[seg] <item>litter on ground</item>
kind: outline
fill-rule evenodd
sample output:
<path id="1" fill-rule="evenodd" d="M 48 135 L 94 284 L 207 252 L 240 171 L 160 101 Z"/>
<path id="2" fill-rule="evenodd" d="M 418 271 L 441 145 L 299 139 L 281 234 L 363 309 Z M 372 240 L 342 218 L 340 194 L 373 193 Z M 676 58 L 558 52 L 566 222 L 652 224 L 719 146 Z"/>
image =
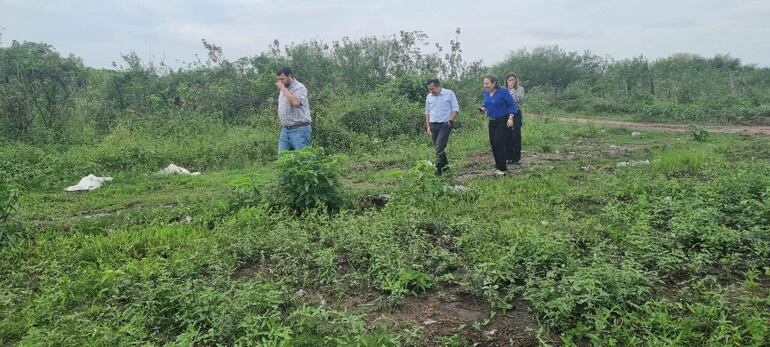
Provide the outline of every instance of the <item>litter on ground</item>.
<path id="1" fill-rule="evenodd" d="M 104 182 L 112 181 L 114 179 L 111 177 L 101 177 L 90 174 L 84 177 L 75 185 L 65 188 L 64 190 L 69 192 L 82 191 L 90 191 L 98 188 L 103 185 Z"/>
<path id="2" fill-rule="evenodd" d="M 167 167 L 157 172 L 158 175 L 169 175 L 174 174 L 187 175 L 196 176 L 202 174 L 199 172 L 191 172 L 188 170 L 182 167 L 178 166 L 174 164 L 169 164 Z"/>
<path id="3" fill-rule="evenodd" d="M 643 160 L 624 162 L 618 162 L 615 167 L 637 166 L 640 165 L 649 165 L 650 163 L 650 161 L 646 159 L 647 160 Z"/>

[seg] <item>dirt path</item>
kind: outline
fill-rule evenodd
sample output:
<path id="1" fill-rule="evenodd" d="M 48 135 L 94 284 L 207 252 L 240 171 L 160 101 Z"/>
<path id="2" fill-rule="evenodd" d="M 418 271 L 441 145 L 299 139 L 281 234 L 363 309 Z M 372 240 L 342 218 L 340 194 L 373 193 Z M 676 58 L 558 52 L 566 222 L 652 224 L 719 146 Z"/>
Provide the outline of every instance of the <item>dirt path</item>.
<path id="1" fill-rule="evenodd" d="M 653 130 L 679 132 L 683 132 L 688 131 L 689 125 L 683 124 L 648 123 L 616 120 L 597 118 L 580 118 L 556 116 L 555 118 L 564 121 L 569 121 L 587 124 L 598 124 L 616 126 L 621 126 L 643 130 Z M 770 126 L 729 125 L 708 125 L 703 127 L 714 133 L 733 133 L 753 135 L 770 135 Z M 530 115 L 536 117 L 543 117 L 545 116 Z"/>
<path id="2" fill-rule="evenodd" d="M 592 158 L 598 156 L 602 158 L 611 158 L 627 156 L 636 150 L 644 149 L 649 146 L 644 145 L 628 146 L 622 146 L 608 145 L 596 143 L 579 143 L 586 148 L 580 151 L 570 152 L 542 153 L 526 151 L 522 151 L 522 162 L 525 164 L 520 166 L 508 165 L 509 175 L 514 175 L 523 172 L 526 168 L 531 166 L 554 165 L 569 161 L 587 158 Z M 491 151 L 486 151 L 472 154 L 467 158 L 459 174 L 455 177 L 458 181 L 463 182 L 480 177 L 493 177 L 495 171 Z M 596 168 L 605 171 L 610 171 L 614 169 L 614 166 L 604 166 Z"/>

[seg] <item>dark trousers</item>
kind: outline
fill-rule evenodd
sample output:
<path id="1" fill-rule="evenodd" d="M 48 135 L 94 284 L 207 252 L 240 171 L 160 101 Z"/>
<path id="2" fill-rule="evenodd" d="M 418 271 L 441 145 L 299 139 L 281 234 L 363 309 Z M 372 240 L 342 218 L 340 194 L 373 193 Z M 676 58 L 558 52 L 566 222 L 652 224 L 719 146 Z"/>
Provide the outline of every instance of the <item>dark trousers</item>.
<path id="1" fill-rule="evenodd" d="M 521 158 L 521 136 L 522 118 L 521 109 L 514 115 L 514 125 L 511 129 L 512 135 L 511 141 L 507 147 L 507 160 L 514 163 L 519 162 Z"/>
<path id="2" fill-rule="evenodd" d="M 445 151 L 451 131 L 451 127 L 449 122 L 437 123 L 430 123 L 430 127 L 432 134 L 432 140 L 436 148 L 436 154 L 437 158 L 436 167 L 436 173 L 439 175 L 443 174 L 444 170 L 448 163 L 448 160 Z"/>
<path id="3" fill-rule="evenodd" d="M 507 156 L 507 147 L 511 140 L 511 130 L 507 126 L 507 117 L 500 117 L 498 118 L 490 119 L 488 124 L 489 132 L 489 138 L 495 162 L 495 167 L 501 171 L 507 171 L 507 166 L 506 162 Z"/>

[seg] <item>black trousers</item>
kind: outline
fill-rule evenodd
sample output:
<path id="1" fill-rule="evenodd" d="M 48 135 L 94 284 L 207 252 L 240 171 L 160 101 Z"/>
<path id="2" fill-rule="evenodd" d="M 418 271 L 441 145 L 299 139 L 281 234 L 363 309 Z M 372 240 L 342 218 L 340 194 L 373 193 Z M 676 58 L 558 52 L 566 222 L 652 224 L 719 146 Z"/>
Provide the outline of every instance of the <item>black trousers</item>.
<path id="1" fill-rule="evenodd" d="M 507 166 L 506 161 L 508 152 L 507 147 L 511 140 L 511 130 L 507 126 L 507 122 L 508 116 L 504 117 L 501 117 L 490 119 L 488 124 L 489 132 L 489 138 L 494 158 L 496 168 L 501 171 L 507 171 Z"/>
<path id="2" fill-rule="evenodd" d="M 451 131 L 451 127 L 449 122 L 437 123 L 430 123 L 430 127 L 432 134 L 432 140 L 436 148 L 436 154 L 437 158 L 436 165 L 436 171 L 437 175 L 443 174 L 444 170 L 448 163 L 448 160 L 445 151 Z"/>
<path id="3" fill-rule="evenodd" d="M 511 141 L 507 147 L 507 160 L 514 163 L 519 162 L 521 158 L 521 135 L 522 119 L 522 115 L 521 110 L 518 110 L 514 117 L 514 125 L 511 129 L 512 135 Z"/>

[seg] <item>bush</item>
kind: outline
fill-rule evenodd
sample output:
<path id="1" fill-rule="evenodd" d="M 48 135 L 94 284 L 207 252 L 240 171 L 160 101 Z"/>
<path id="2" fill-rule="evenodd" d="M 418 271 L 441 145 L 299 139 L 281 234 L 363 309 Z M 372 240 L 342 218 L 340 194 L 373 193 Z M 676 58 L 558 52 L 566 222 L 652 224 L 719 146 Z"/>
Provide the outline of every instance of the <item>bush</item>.
<path id="1" fill-rule="evenodd" d="M 545 87 L 536 87 L 527 91 L 525 98 L 524 105 L 522 109 L 526 112 L 540 114 L 552 112 L 557 108 L 554 102 L 556 98 L 556 93 L 551 88 Z"/>
<path id="2" fill-rule="evenodd" d="M 421 132 L 424 121 L 422 107 L 401 98 L 394 99 L 378 93 L 371 93 L 363 95 L 347 97 L 341 100 L 328 111 L 336 118 L 338 125 L 356 133 L 364 134 L 384 140 L 391 139 L 403 135 L 416 135 Z"/>
<path id="3" fill-rule="evenodd" d="M 322 116 L 314 118 L 312 140 L 314 146 L 325 148 L 333 151 L 346 152 L 350 151 L 356 148 L 360 148 L 365 145 L 366 139 L 364 135 L 355 133 L 339 125 L 332 119 Z"/>
<path id="4" fill-rule="evenodd" d="M 343 192 L 340 180 L 341 174 L 339 162 L 340 156 L 324 156 L 322 150 L 310 147 L 299 151 L 287 151 L 281 153 L 278 162 L 278 168 L 281 172 L 279 176 L 278 189 L 281 194 L 280 203 L 298 213 L 314 208 L 324 208 L 335 212 L 343 203 Z"/>
<path id="5" fill-rule="evenodd" d="M 689 133 L 690 133 L 694 140 L 699 142 L 703 142 L 708 138 L 709 132 L 707 128 L 693 124 L 690 124 L 688 128 Z"/>
<path id="6" fill-rule="evenodd" d="M 427 87 L 426 83 L 427 79 L 417 75 L 403 75 L 396 78 L 381 86 L 380 89 L 384 95 L 387 95 L 393 98 L 406 98 L 408 101 L 416 103 L 424 103 L 427 95 Z"/>

